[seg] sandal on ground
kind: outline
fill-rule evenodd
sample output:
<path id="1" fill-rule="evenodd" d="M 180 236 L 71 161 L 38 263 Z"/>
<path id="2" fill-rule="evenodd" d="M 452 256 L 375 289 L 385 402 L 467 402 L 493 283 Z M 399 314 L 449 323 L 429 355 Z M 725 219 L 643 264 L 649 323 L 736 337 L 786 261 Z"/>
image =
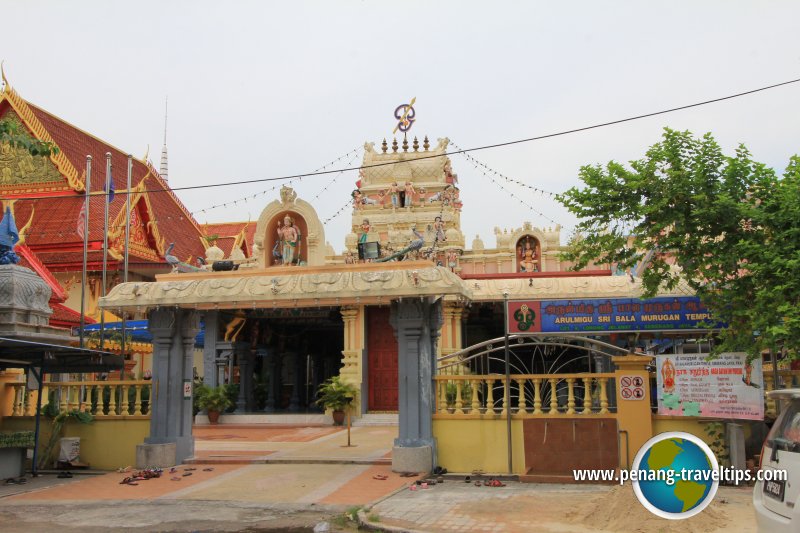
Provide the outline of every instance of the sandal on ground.
<path id="1" fill-rule="evenodd" d="M 16 480 L 12 478 L 9 478 L 5 480 L 5 484 L 8 485 L 12 485 L 17 483 L 17 481 Z"/>
<path id="2" fill-rule="evenodd" d="M 184 477 L 191 476 L 192 474 L 192 472 L 185 472 L 181 475 Z"/>
<path id="3" fill-rule="evenodd" d="M 471 482 L 471 478 L 470 476 L 466 476 L 464 481 L 466 482 L 464 483 L 469 483 Z"/>
<path id="4" fill-rule="evenodd" d="M 375 474 L 377 475 L 373 475 L 373 479 L 380 480 L 387 480 L 389 476 L 381 474 Z"/>
<path id="5" fill-rule="evenodd" d="M 188 467 L 183 469 L 185 470 L 183 471 L 193 471 L 198 470 L 194 467 Z"/>
<path id="6" fill-rule="evenodd" d="M 495 479 L 491 479 L 487 484 L 488 486 L 493 487 L 502 487 L 506 486 L 506 484 L 501 482 L 502 481 Z"/>
<path id="7" fill-rule="evenodd" d="M 482 485 L 482 484 L 480 480 L 476 480 L 474 483 L 475 486 L 477 487 L 481 487 Z"/>
<path id="8" fill-rule="evenodd" d="M 214 470 L 214 468 L 208 467 L 209 468 L 204 468 L 203 471 L 205 472 L 209 472 Z"/>
<path id="9" fill-rule="evenodd" d="M 71 478 L 74 476 L 69 472 L 62 472 L 57 475 L 57 478 Z"/>
<path id="10" fill-rule="evenodd" d="M 180 481 L 183 479 L 180 477 L 172 477 L 171 480 L 174 481 Z"/>

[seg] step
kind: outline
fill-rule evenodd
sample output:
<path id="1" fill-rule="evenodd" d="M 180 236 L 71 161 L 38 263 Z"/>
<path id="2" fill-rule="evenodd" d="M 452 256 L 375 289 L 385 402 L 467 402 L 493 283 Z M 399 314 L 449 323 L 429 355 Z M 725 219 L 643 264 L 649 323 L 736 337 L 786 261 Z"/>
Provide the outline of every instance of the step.
<path id="1" fill-rule="evenodd" d="M 578 483 L 571 474 L 567 475 L 559 474 L 529 474 L 531 473 L 519 476 L 519 481 L 526 483 L 536 483 L 559 484 L 574 484 Z M 580 484 L 584 484 L 588 483 L 595 484 L 608 484 L 613 485 L 613 482 L 592 481 L 581 481 Z"/>
<path id="2" fill-rule="evenodd" d="M 355 426 L 397 426 L 399 423 L 399 414 L 395 413 L 367 413 L 358 418 L 353 420 L 352 425 Z"/>
<path id="3" fill-rule="evenodd" d="M 224 457 L 222 453 L 220 456 L 191 458 L 186 459 L 183 464 L 224 464 L 237 465 L 260 464 L 336 464 L 359 465 L 392 465 L 391 458 L 384 457 L 371 459 L 351 458 L 332 458 L 312 457 L 304 458 L 300 457 L 294 458 L 280 458 L 258 457 L 236 456 Z"/>
<path id="4" fill-rule="evenodd" d="M 328 426 L 333 424 L 332 417 L 322 414 L 255 414 L 227 414 L 221 415 L 217 425 L 283 425 L 306 426 Z M 210 425 L 207 415 L 199 414 L 195 418 L 195 425 Z"/>

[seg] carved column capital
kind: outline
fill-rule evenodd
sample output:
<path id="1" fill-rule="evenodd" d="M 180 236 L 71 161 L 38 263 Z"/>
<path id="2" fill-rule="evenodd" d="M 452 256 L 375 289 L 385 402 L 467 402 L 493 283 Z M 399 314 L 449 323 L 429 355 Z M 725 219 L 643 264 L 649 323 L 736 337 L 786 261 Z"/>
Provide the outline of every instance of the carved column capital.
<path id="1" fill-rule="evenodd" d="M 175 310 L 168 308 L 157 308 L 149 311 L 148 316 L 148 328 L 154 338 L 154 341 L 162 341 L 170 339 L 174 332 L 176 318 L 175 314 Z"/>

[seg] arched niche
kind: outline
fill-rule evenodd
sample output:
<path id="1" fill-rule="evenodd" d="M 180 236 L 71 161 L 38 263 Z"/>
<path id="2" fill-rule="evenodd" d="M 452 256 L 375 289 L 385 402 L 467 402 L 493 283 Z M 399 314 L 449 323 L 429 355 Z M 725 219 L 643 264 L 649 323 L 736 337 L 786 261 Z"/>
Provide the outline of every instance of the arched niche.
<path id="1" fill-rule="evenodd" d="M 259 262 L 261 268 L 277 265 L 272 254 L 274 246 L 278 239 L 277 228 L 278 221 L 282 221 L 287 214 L 293 218 L 296 226 L 301 233 L 301 241 L 299 252 L 300 259 L 309 265 L 322 265 L 325 261 L 325 245 L 324 228 L 314 208 L 307 202 L 297 198 L 296 192 L 290 187 L 282 187 L 280 193 L 280 200 L 275 200 L 266 206 L 259 217 L 254 240 L 258 250 L 257 254 Z"/>
<path id="2" fill-rule="evenodd" d="M 541 241 L 536 237 L 530 234 L 525 234 L 517 239 L 515 245 L 515 258 L 516 256 L 515 269 L 516 272 L 539 272 L 543 271 L 542 262 L 542 250 Z"/>

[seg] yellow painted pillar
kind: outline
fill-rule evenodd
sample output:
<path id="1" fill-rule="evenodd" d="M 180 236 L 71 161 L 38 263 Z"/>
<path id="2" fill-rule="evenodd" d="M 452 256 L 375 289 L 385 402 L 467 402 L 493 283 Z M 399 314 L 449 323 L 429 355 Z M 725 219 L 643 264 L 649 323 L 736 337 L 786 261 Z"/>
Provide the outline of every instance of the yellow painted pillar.
<path id="1" fill-rule="evenodd" d="M 15 397 L 15 388 L 8 385 L 10 383 L 21 382 L 25 376 L 21 371 L 14 369 L 15 370 L 0 371 L 0 421 L 5 416 L 10 416 L 13 412 Z"/>
<path id="2" fill-rule="evenodd" d="M 618 429 L 627 433 L 628 450 L 625 450 L 626 440 L 623 432 L 620 441 L 621 468 L 629 467 L 641 446 L 653 436 L 649 375 L 646 368 L 653 358 L 642 356 L 628 355 L 611 358 L 617 369 L 615 373 Z M 636 397 L 633 390 L 639 381 L 644 394 L 641 398 Z M 624 394 L 623 389 L 630 391 Z"/>
<path id="3" fill-rule="evenodd" d="M 340 310 L 344 324 L 344 344 L 342 365 L 340 375 L 344 381 L 360 387 L 362 380 L 362 363 L 361 358 L 365 345 L 365 306 L 343 306 Z M 358 398 L 357 405 L 354 406 L 353 413 L 361 413 L 361 398 Z"/>
<path id="4" fill-rule="evenodd" d="M 437 350 L 437 357 L 445 356 L 460 350 L 462 347 L 461 339 L 462 331 L 462 318 L 464 310 L 463 306 L 457 302 L 445 302 L 443 306 L 443 323 L 441 335 Z M 447 373 L 455 373 L 455 368 L 451 367 Z"/>

